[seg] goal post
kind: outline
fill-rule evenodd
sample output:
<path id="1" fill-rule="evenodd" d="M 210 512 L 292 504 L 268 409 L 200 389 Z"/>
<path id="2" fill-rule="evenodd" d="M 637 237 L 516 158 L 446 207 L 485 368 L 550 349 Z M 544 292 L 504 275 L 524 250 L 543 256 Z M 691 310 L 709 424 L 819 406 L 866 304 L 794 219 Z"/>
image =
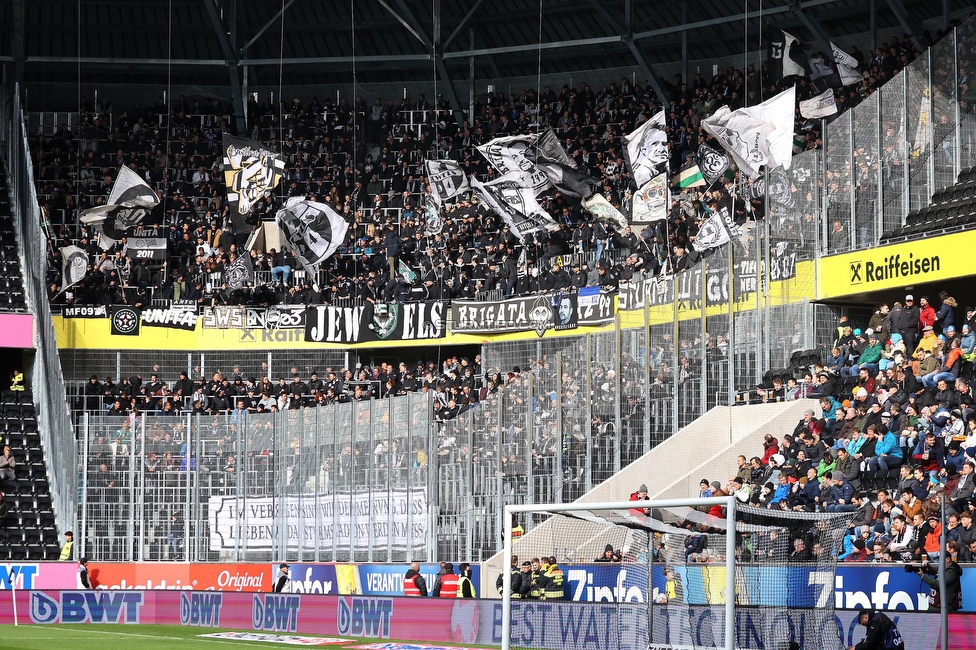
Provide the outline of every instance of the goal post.
<path id="1" fill-rule="evenodd" d="M 637 501 L 506 506 L 503 513 L 504 534 L 503 553 L 489 567 L 501 570 L 500 642 L 503 650 L 716 650 L 751 649 L 780 650 L 795 642 L 808 649 L 843 650 L 844 646 L 835 613 L 834 592 L 837 560 L 853 542 L 848 535 L 854 512 L 820 513 L 783 501 L 764 507 L 737 496 Z M 516 552 L 521 561 L 540 559 L 541 567 L 512 566 Z M 512 532 L 522 525 L 528 532 L 513 541 Z"/>
<path id="2" fill-rule="evenodd" d="M 710 508 L 714 506 L 725 507 L 727 521 L 735 522 L 737 502 L 735 496 L 724 497 L 694 498 L 658 500 L 612 502 L 530 505 L 506 505 L 504 511 L 503 596 L 501 642 L 502 650 L 511 650 L 512 597 L 512 573 L 513 541 L 512 537 L 513 515 L 520 513 L 580 514 L 596 511 L 615 511 L 650 510 L 672 508 Z M 735 594 L 735 534 L 727 534 L 725 542 L 725 594 Z M 724 650 L 735 650 L 735 613 L 736 597 L 725 597 Z M 651 599 L 648 588 L 648 604 Z"/>

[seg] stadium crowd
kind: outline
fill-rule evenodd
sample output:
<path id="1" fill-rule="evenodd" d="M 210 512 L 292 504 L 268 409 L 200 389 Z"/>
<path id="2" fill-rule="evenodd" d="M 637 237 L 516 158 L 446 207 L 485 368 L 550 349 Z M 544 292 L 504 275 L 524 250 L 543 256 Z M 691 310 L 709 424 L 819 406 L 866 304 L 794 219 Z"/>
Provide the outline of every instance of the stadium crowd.
<path id="1" fill-rule="evenodd" d="M 621 137 L 663 108 L 653 94 L 625 78 L 602 88 L 546 88 L 480 97 L 472 116 L 460 123 L 443 97 L 366 102 L 364 98 L 283 102 L 280 107 L 249 100 L 247 135 L 281 151 L 287 162 L 281 189 L 257 202 L 257 218 L 270 220 L 284 196 L 301 196 L 331 204 L 351 224 L 343 248 L 324 264 L 320 278 L 297 277 L 297 262 L 288 250 L 250 250 L 257 282 L 232 292 L 219 280 L 213 281 L 243 250 L 252 227 L 233 217 L 225 196 L 220 153 L 221 134 L 231 132 L 231 109 L 217 101 L 180 98 L 168 107 L 161 101 L 117 113 L 109 104 L 84 108 L 77 134 L 63 127 L 52 136 L 39 136 L 34 145 L 38 194 L 52 222 L 49 283 L 51 304 L 147 304 L 154 298 L 225 304 L 328 303 L 353 299 L 398 300 L 470 298 L 496 290 L 505 295 L 596 285 L 612 288 L 636 272 L 680 271 L 696 262 L 698 255 L 691 246 L 700 225 L 709 217 L 714 193 L 691 187 L 675 198 L 667 221 L 649 225 L 639 233 L 594 220 L 574 201 L 552 192 L 542 202 L 560 227 L 519 241 L 498 217 L 467 197 L 445 208 L 442 229 L 430 229 L 419 206 L 425 187 L 422 160 L 427 157 L 449 157 L 483 180 L 493 175 L 486 161 L 473 149 L 495 137 L 552 128 L 578 166 L 600 180 L 603 195 L 626 216 L 634 183 L 622 157 Z M 727 103 L 732 109 L 766 100 L 785 86 L 765 65 L 759 70 L 729 68 L 706 80 L 702 75 L 668 84 L 667 126 L 671 172 L 677 172 L 707 138 L 700 121 Z M 79 211 L 104 203 L 119 166 L 133 167 L 159 193 L 167 248 L 164 260 L 133 260 L 125 238 L 104 252 L 96 245 L 96 232 L 78 222 Z M 840 110 L 855 105 L 919 55 L 911 45 L 894 37 L 869 56 L 852 47 L 851 53 L 861 62 L 862 82 L 835 90 Z M 73 242 L 90 254 L 90 269 L 84 280 L 62 292 L 60 248 Z M 798 113 L 796 130 L 807 149 L 820 146 L 820 120 L 803 120 Z M 741 223 L 761 216 L 762 201 L 737 201 L 736 220 Z M 807 79 L 798 80 L 798 99 L 820 94 Z M 412 274 L 390 274 L 389 256 L 405 263 Z M 735 180 L 726 180 L 726 191 L 741 191 Z M 576 255 L 571 265 L 558 257 Z"/>
<path id="2" fill-rule="evenodd" d="M 772 385 L 758 388 L 756 400 L 781 401 L 813 396 L 819 400 L 820 411 L 807 410 L 792 432 L 780 437 L 765 435 L 763 448 L 750 458 L 738 456 L 736 474 L 726 482 L 701 480 L 701 496 L 730 495 L 756 506 L 778 510 L 854 513 L 850 528 L 834 549 L 840 560 L 858 562 L 918 562 L 922 557 L 939 558 L 941 535 L 946 535 L 948 552 L 960 561 L 976 561 L 976 415 L 972 387 L 976 349 L 976 307 L 960 310 L 955 299 L 942 291 L 936 303 L 925 296 L 908 295 L 891 306 L 880 304 L 862 330 L 842 316 L 828 360 L 800 373 L 801 379 L 774 377 Z M 790 558 L 811 561 L 813 540 L 799 534 L 804 540 L 802 552 L 791 551 Z M 950 512 L 944 532 L 940 522 L 940 498 L 944 494 Z"/>

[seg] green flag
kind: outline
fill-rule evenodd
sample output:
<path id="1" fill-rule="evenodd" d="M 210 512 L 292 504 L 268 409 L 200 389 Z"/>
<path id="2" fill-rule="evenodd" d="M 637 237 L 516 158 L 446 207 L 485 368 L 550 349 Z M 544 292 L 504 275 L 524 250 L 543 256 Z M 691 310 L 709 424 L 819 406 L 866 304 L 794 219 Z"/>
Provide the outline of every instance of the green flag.
<path id="1" fill-rule="evenodd" d="M 698 165 L 693 162 L 691 162 L 683 167 L 679 172 L 677 176 L 677 185 L 682 188 L 705 186 L 706 182 Z"/>

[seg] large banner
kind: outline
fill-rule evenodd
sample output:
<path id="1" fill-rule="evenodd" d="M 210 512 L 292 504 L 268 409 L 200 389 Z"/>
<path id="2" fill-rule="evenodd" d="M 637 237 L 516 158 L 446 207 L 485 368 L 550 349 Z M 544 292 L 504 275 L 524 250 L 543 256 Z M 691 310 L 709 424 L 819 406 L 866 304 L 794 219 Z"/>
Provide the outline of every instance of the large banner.
<path id="1" fill-rule="evenodd" d="M 209 627 L 250 632 L 246 637 L 235 635 L 241 641 L 281 643 L 285 637 L 293 645 L 323 645 L 343 642 L 337 638 L 410 640 L 414 644 L 379 642 L 354 646 L 359 650 L 449 650 L 440 644 L 465 644 L 469 646 L 500 646 L 502 637 L 502 602 L 467 599 L 432 599 L 354 595 L 325 596 L 302 593 L 245 593 L 171 590 L 153 591 L 16 591 L 16 607 L 0 608 L 0 624 L 38 624 L 110 624 L 177 625 L 199 629 L 199 635 L 209 634 Z M 522 601 L 512 602 L 511 642 L 520 647 L 559 650 L 645 650 L 649 647 L 717 647 L 724 633 L 724 612 L 721 608 L 681 605 L 654 606 L 650 621 L 654 645 L 649 645 L 647 607 L 624 605 L 609 607 L 589 603 Z M 776 636 L 797 642 L 803 648 L 822 647 L 817 640 L 835 639 L 850 647 L 864 638 L 865 630 L 857 624 L 855 611 L 839 612 L 819 629 L 810 629 L 810 609 L 781 610 L 771 620 L 767 610 L 740 608 L 735 625 L 737 647 L 758 648 L 774 624 Z M 940 631 L 939 615 L 905 612 L 892 616 L 905 642 L 905 650 L 931 650 Z M 976 615 L 949 614 L 949 650 L 970 649 Z"/>
<path id="2" fill-rule="evenodd" d="M 91 584 L 97 590 L 184 590 L 250 592 L 272 590 L 275 567 L 269 564 L 192 564 L 167 562 L 153 563 L 96 563 L 92 561 L 88 566 Z"/>
<path id="3" fill-rule="evenodd" d="M 307 308 L 305 326 L 305 342 L 351 343 L 390 340 L 415 340 L 444 338 L 447 333 L 445 318 L 446 303 L 438 301 L 411 303 L 391 303 L 373 306 L 345 307 L 326 305 L 315 305 Z"/>
<path id="4" fill-rule="evenodd" d="M 270 549 L 284 537 L 288 549 L 335 548 L 365 550 L 371 546 L 390 547 L 395 550 L 420 549 L 427 547 L 428 507 L 426 489 L 419 488 L 414 490 L 403 490 L 287 496 L 283 505 L 273 497 L 251 497 L 247 498 L 215 496 L 209 498 L 209 519 L 210 551 L 241 549 Z M 279 528 L 282 516 L 286 525 L 286 531 Z"/>
<path id="5" fill-rule="evenodd" d="M 508 332 L 535 331 L 541 336 L 551 329 L 561 330 L 574 329 L 578 326 L 595 326 L 611 322 L 614 316 L 613 296 L 596 288 L 585 288 L 577 292 L 576 290 L 508 299 L 503 301 L 481 302 L 455 301 L 452 305 L 452 332 L 463 333 L 481 333 L 490 334 Z"/>

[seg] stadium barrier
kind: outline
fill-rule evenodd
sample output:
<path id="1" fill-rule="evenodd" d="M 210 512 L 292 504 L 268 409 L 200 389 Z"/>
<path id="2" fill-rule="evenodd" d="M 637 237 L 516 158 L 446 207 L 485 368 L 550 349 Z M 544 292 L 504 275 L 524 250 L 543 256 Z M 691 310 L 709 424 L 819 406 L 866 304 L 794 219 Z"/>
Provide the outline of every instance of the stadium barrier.
<path id="1" fill-rule="evenodd" d="M 12 593 L 17 607 L 0 607 L 0 624 L 13 624 L 16 610 L 18 624 L 48 624 L 63 623 L 177 625 L 200 628 L 200 634 L 207 634 L 207 627 L 267 633 L 309 634 L 370 639 L 409 639 L 415 642 L 498 646 L 501 642 L 502 603 L 498 601 L 456 600 L 420 600 L 415 598 L 154 590 L 87 591 L 32 590 Z M 647 607 L 623 604 L 614 608 L 586 602 L 513 602 L 513 638 L 523 647 L 574 650 L 645 650 L 621 645 L 621 626 L 647 623 Z M 782 625 L 794 630 L 803 628 L 799 621 L 810 609 L 793 609 L 771 621 L 761 615 L 761 609 L 740 608 L 736 625 L 737 645 L 747 648 L 763 626 Z M 939 626 L 938 615 L 907 612 L 894 617 L 909 650 L 929 648 Z M 696 644 L 707 647 L 716 630 L 723 629 L 722 614 L 707 607 L 689 606 L 680 608 L 680 615 L 689 617 Z M 956 614 L 950 616 L 950 648 L 967 648 L 976 629 L 976 615 Z M 847 646 L 861 639 L 865 630 L 857 626 L 856 611 L 839 611 L 834 621 Z M 668 626 L 677 610 L 668 606 L 654 606 L 650 613 L 656 625 Z M 394 645 L 355 646 L 372 650 L 396 650 Z"/>
<path id="2" fill-rule="evenodd" d="M 790 608 L 800 609 L 817 607 L 824 599 L 833 599 L 836 608 L 851 611 L 867 608 L 898 612 L 927 611 L 928 588 L 915 573 L 907 573 L 902 564 L 839 564 L 833 586 L 818 580 L 815 566 L 783 565 L 776 579 L 811 586 L 808 590 L 791 594 Z M 237 592 L 271 592 L 278 563 L 224 564 L 157 563 L 89 563 L 89 574 L 95 590 L 179 590 Z M 409 565 L 390 563 L 290 563 L 290 593 L 324 595 L 398 596 L 402 594 L 402 579 Z M 647 565 L 583 563 L 563 566 L 566 601 L 636 604 L 647 603 Z M 77 588 L 76 564 L 60 562 L 0 563 L 0 590 L 69 590 Z M 724 603 L 724 592 L 711 593 L 705 585 L 724 585 L 723 567 L 703 565 L 675 569 L 685 586 L 685 601 L 691 606 L 706 606 Z M 742 565 L 750 590 L 738 594 L 740 606 L 768 606 L 764 584 L 758 577 L 758 566 Z M 976 612 L 976 565 L 962 565 L 963 612 Z M 496 599 L 495 575 L 485 574 L 479 564 L 471 564 L 472 579 L 482 599 Z M 654 564 L 651 580 L 652 600 L 663 591 L 665 579 L 661 565 Z M 423 563 L 419 570 L 432 590 L 439 567 L 438 563 Z M 763 574 L 768 581 L 771 569 L 765 565 Z M 749 581 L 749 572 L 756 572 L 757 578 Z M 791 572 L 806 574 L 800 577 L 789 577 Z"/>

